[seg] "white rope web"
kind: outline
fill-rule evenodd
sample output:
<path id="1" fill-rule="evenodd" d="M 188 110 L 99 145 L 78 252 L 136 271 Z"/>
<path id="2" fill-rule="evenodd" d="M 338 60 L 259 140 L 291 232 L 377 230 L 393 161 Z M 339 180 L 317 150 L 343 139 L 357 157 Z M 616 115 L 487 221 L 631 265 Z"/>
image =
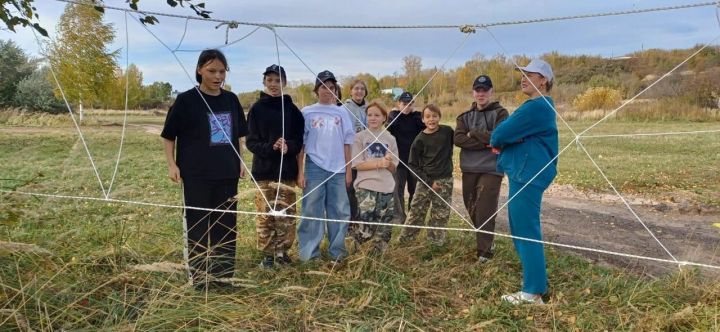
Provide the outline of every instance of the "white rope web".
<path id="1" fill-rule="evenodd" d="M 301 217 L 318 222 L 328 222 L 351 223 L 463 232 L 481 232 L 503 237 L 545 244 L 558 247 L 635 259 L 687 266 L 693 266 L 714 269 L 720 269 L 718 265 L 678 260 L 647 226 L 609 179 L 583 144 L 581 140 L 595 138 L 714 134 L 720 130 L 706 130 L 650 133 L 592 135 L 585 135 L 590 131 L 671 74 L 706 48 L 718 40 L 720 36 L 711 40 L 644 89 L 595 123 L 577 134 L 553 107 L 557 115 L 574 136 L 573 140 L 559 151 L 557 155 L 527 182 L 531 182 L 571 146 L 575 143 L 585 153 L 599 173 L 636 219 L 666 253 L 671 259 L 659 258 L 519 237 L 501 233 L 484 231 L 481 228 L 508 204 L 515 196 L 511 197 L 489 218 L 477 228 L 449 203 L 444 200 L 426 183 L 408 168 L 419 181 L 448 205 L 457 216 L 471 227 L 470 228 L 405 225 L 305 217 Z M 251 179 L 270 210 L 269 212 L 242 211 L 217 208 L 211 209 L 190 206 L 117 199 L 110 197 L 122 155 L 128 111 L 128 80 L 126 74 L 125 89 L 125 106 L 120 143 L 110 184 L 106 188 L 74 114 L 51 65 L 50 70 L 57 85 L 100 187 L 103 197 L 96 197 L 2 190 L 0 192 L 7 194 L 80 201 L 92 201 L 164 208 L 204 211 L 208 213 L 232 213 L 255 216 L 261 215 L 274 216 L 280 215 L 296 218 L 302 218 L 298 215 L 289 215 L 284 213 L 288 208 L 296 205 L 305 197 L 313 192 L 317 187 L 310 190 L 289 206 L 277 211 L 280 186 L 277 187 L 274 202 L 270 202 L 261 189 L 244 162 L 241 153 L 231 144 L 234 152 L 244 168 L 248 170 Z M 185 19 L 185 30 L 176 47 L 172 48 L 160 39 L 146 26 L 140 23 L 151 35 L 171 53 L 182 69 L 190 82 L 194 82 L 184 65 L 177 56 L 176 52 L 195 52 L 200 50 L 181 49 L 189 20 L 202 20 L 255 26 L 254 30 L 241 37 L 216 48 L 226 47 L 239 42 L 252 35 L 261 28 L 267 28 L 273 33 L 278 65 L 281 64 L 279 42 L 283 44 L 305 67 L 315 77 L 316 73 L 303 59 L 277 32 L 277 28 L 394 28 L 401 29 L 424 28 L 457 28 L 459 25 L 433 26 L 342 26 L 288 25 L 215 20 L 159 13 L 141 12 L 139 13 L 181 18 Z M 604 16 L 632 14 L 655 11 L 707 6 L 716 6 L 717 2 L 708 2 L 687 5 L 620 12 L 573 16 L 522 21 L 516 21 L 474 25 L 474 27 L 483 28 L 502 49 L 504 54 L 508 54 L 502 44 L 493 34 L 489 27 L 503 25 L 521 24 Z M 471 36 L 467 32 L 460 43 L 416 94 L 415 98 L 419 96 L 454 55 L 464 46 Z M 103 5 L 107 9 L 125 11 L 126 65 L 126 73 L 129 67 L 129 39 L 127 24 L 127 15 L 140 22 L 134 15 L 139 12 Z M 281 83 L 282 109 L 283 138 L 285 137 L 284 96 Z M 198 90 L 199 94 L 213 117 L 213 121 L 219 121 L 210 106 Z M 219 126 L 227 140 L 232 141 L 223 126 Z M 87 4 L 69 0 L 57 0 L 82 5 Z M 53 280 L 54 276 L 42 285 L 38 292 Z M 284 154 L 280 155 L 281 171 L 284 160 Z M 344 172 L 346 165 L 332 174 Z M 380 135 L 371 132 L 376 142 Z M 67 264 L 54 275 L 60 275 Z M 351 158 L 350 163 L 365 151 Z M 398 156 L 389 151 L 405 166 Z M 39 47 L 43 45 L 36 35 Z M 280 184 L 282 177 L 281 173 L 278 180 Z M 318 304 L 316 300 L 312 309 Z M 336 99 L 342 102 L 336 94 Z M 354 117 L 354 113 L 347 111 Z"/>
<path id="2" fill-rule="evenodd" d="M 650 230 L 635 212 L 627 201 L 617 190 L 604 173 L 600 167 L 593 159 L 580 140 L 584 138 L 612 137 L 618 135 L 583 135 L 610 117 L 658 83 L 670 75 L 684 64 L 720 38 L 720 35 L 709 42 L 705 44 L 685 59 L 640 92 L 606 115 L 601 119 L 579 133 L 575 132 L 557 111 L 553 108 L 560 119 L 575 137 L 570 143 L 560 150 L 558 154 L 529 181 L 531 181 L 554 162 L 557 158 L 573 144 L 579 145 L 586 154 L 600 174 L 606 180 L 617 196 L 621 199 L 637 220 L 672 259 L 672 262 L 680 263 Z M 172 15 L 163 13 L 143 12 L 140 13 L 174 17 L 180 17 L 185 18 L 186 22 L 185 29 L 180 40 L 175 48 L 170 47 L 153 33 L 148 27 L 138 21 L 140 20 L 132 14 L 134 11 L 123 8 L 101 5 L 107 9 L 120 10 L 130 15 L 149 33 L 172 54 L 186 75 L 189 81 L 193 82 L 192 78 L 183 64 L 177 56 L 175 52 L 193 51 L 195 50 L 184 50 L 180 48 L 184 39 L 188 21 L 198 19 L 226 23 L 235 23 L 257 26 L 254 30 L 240 38 L 233 41 L 235 43 L 243 40 L 257 31 L 259 28 L 264 27 L 272 31 L 276 45 L 276 54 L 278 63 L 280 63 L 279 41 L 302 63 L 309 72 L 316 76 L 316 72 L 312 70 L 297 52 L 276 32 L 276 27 L 308 28 L 313 26 L 292 26 L 277 24 L 256 24 L 245 22 L 228 21 L 198 18 L 196 17 Z M 624 12 L 604 13 L 571 17 L 555 18 L 533 20 L 525 22 L 514 21 L 491 24 L 479 24 L 475 26 L 484 28 L 506 55 L 507 53 L 504 47 L 489 29 L 489 27 L 499 25 L 507 25 L 550 21 L 564 19 L 570 19 L 590 17 L 598 17 L 614 15 L 618 15 L 665 10 L 672 10 L 693 7 L 716 5 L 716 3 L 701 3 L 690 5 L 667 7 L 662 7 Z M 489 218 L 479 227 L 477 228 L 448 202 L 444 200 L 433 190 L 429 184 L 425 183 L 422 179 L 418 178 L 419 182 L 428 187 L 433 193 L 447 204 L 457 216 L 471 227 L 470 231 L 489 233 L 501 236 L 508 236 L 511 238 L 516 238 L 510 235 L 505 235 L 500 233 L 488 232 L 480 230 L 487 222 L 504 208 L 514 197 L 509 197 L 507 201 Z M 280 187 L 277 187 L 275 203 L 272 205 L 257 184 L 251 173 L 250 175 L 251 179 L 263 197 L 270 210 L 266 215 L 274 216 L 281 215 L 300 218 L 297 216 L 291 216 L 283 213 L 288 208 L 296 205 L 306 196 L 312 193 L 317 187 L 310 190 L 302 196 L 298 198 L 296 202 L 285 208 L 281 211 L 277 211 L 277 199 Z M 438 73 L 456 53 L 460 49 L 464 46 L 471 34 L 467 32 L 460 44 L 451 53 L 438 69 L 415 95 L 416 99 L 432 81 Z M 106 200 L 109 201 L 118 201 L 110 199 L 109 192 L 105 190 L 94 162 L 87 146 L 83 141 L 87 155 L 90 160 L 97 177 Z M 654 135 L 672 135 L 713 133 L 720 132 L 720 130 L 704 130 L 706 131 L 683 132 L 659 133 Z M 233 146 L 233 150 L 244 168 L 249 169 L 245 164 L 240 153 Z M 320 221 L 343 222 L 348 222 L 343 220 L 338 220 L 318 218 L 312 218 Z M 381 28 L 384 26 L 349 26 L 353 28 Z M 212 109 L 203 98 L 207 108 L 213 115 L 214 121 L 218 121 Z M 622 253 L 609 251 L 597 251 L 609 253 L 620 256 L 626 255 Z M 87 5 L 82 3 L 69 0 L 59 0 L 57 1 Z M 425 28 L 445 28 L 449 26 L 422 26 Z M 394 227 L 414 227 L 409 225 L 390 224 Z M 344 171 L 346 165 L 332 173 L 336 174 Z M 539 242 L 550 245 L 563 245 L 555 243 L 544 241 Z M 162 206 L 169 207 L 173 205 L 159 204 L 154 204 L 148 203 L 155 206 Z M 82 133 L 78 125 L 76 124 L 77 133 L 82 137 Z M 63 198 L 63 195 L 48 196 L 42 193 L 42 196 Z M 234 212 L 226 210 L 211 210 L 208 211 L 223 212 Z M 395 26 L 392 28 L 412 28 L 409 26 Z M 430 228 L 435 229 L 456 230 L 453 228 L 441 228 Z M 335 28 L 343 26 L 321 26 L 328 28 Z M 193 209 L 199 209 L 201 208 L 187 206 L 184 208 Z M 652 135 L 650 134 L 622 134 L 625 135 Z M 121 151 L 118 151 L 118 165 L 120 160 Z M 72 115 L 72 111 L 66 100 L 68 110 Z M 590 251 L 597 250 L 591 248 L 584 248 L 582 249 Z M 284 111 L 283 113 L 283 139 L 284 137 Z M 229 139 L 228 133 L 223 130 L 223 134 Z M 417 175 L 408 167 L 411 173 L 417 177 Z M 281 164 L 283 161 L 284 157 L 281 153 Z M 682 264 L 696 264 L 691 262 L 686 262 Z M 350 162 L 358 157 L 356 154 Z M 519 67 L 518 63 L 514 63 L 515 67 Z M 376 142 L 379 138 L 374 134 Z M 328 181 L 326 178 L 320 185 Z M 522 240 L 529 240 L 531 239 L 518 238 Z M 347 111 L 354 117 L 354 113 Z M 132 202 L 135 203 L 146 204 L 142 202 Z M 656 259 L 651 257 L 645 257 L 648 259 Z M 335 95 L 338 101 L 343 102 Z M 407 167 L 401 160 L 400 163 Z M 397 155 L 393 156 L 400 160 Z M 128 203 L 133 201 L 122 201 Z M 358 223 L 362 223 L 359 221 L 352 221 Z M 124 122 L 123 129 L 125 125 L 126 118 Z M 388 127 L 393 123 L 388 123 Z M 264 213 L 254 213 L 262 215 Z M 284 93 L 280 95 L 284 97 Z M 284 101 L 282 104 L 284 109 Z M 702 266 L 710 266 L 706 264 Z"/>

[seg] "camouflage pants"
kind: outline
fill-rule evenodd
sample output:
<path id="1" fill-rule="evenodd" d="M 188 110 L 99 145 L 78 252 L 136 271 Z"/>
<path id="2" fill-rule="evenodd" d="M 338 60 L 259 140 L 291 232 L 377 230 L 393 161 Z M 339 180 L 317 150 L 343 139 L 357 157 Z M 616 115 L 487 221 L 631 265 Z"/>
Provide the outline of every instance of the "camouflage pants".
<path id="1" fill-rule="evenodd" d="M 291 248 L 295 239 L 296 218 L 292 217 L 288 217 L 264 215 L 258 215 L 256 222 L 257 242 L 257 248 L 266 255 L 273 255 L 280 252 L 285 252 Z M 275 198 L 277 191 L 277 182 L 264 180 L 258 181 L 258 185 L 269 202 L 271 206 L 277 205 L 276 210 L 281 210 L 296 202 L 296 194 L 294 190 L 295 185 L 295 181 L 283 181 L 276 202 Z M 269 212 L 269 207 L 260 192 L 256 192 L 255 203 L 258 212 Z M 288 215 L 294 215 L 296 211 L 295 205 L 284 211 Z"/>
<path id="2" fill-rule="evenodd" d="M 358 220 L 373 223 L 393 223 L 395 209 L 393 199 L 394 193 L 382 193 L 359 188 L 355 191 L 358 202 Z M 373 251 L 380 253 L 384 251 L 390 241 L 392 232 L 392 226 L 364 224 L 357 224 L 353 227 L 352 236 L 359 245 L 372 239 L 373 245 Z"/>
<path id="3" fill-rule="evenodd" d="M 443 227 L 447 225 L 450 213 L 450 208 L 443 200 L 449 203 L 452 203 L 453 177 L 435 180 L 441 188 L 436 191 L 437 195 L 429 188 L 423 184 L 418 185 L 416 192 L 413 198 L 408 216 L 405 225 L 424 225 L 426 216 L 429 212 L 428 226 Z M 445 231 L 441 230 L 428 230 L 427 236 L 429 241 L 439 244 L 443 244 L 445 239 Z M 402 242 L 413 240 L 421 229 L 408 227 L 404 229 L 403 234 L 399 240 Z"/>

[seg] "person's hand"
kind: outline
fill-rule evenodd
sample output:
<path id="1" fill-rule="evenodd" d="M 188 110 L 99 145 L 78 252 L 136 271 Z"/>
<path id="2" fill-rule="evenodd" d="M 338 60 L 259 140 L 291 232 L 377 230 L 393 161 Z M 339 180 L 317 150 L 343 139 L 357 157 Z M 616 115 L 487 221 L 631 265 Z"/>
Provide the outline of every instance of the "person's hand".
<path id="1" fill-rule="evenodd" d="M 439 191 L 441 188 L 441 186 L 435 181 L 433 181 L 431 188 L 435 191 Z"/>
<path id="2" fill-rule="evenodd" d="M 168 167 L 168 175 L 169 179 L 175 183 L 180 183 L 181 180 L 180 171 L 177 165 L 173 164 Z"/>
<path id="3" fill-rule="evenodd" d="M 297 176 L 297 186 L 302 189 L 304 189 L 306 184 L 305 178 L 303 173 L 301 172 L 299 172 Z"/>
<path id="4" fill-rule="evenodd" d="M 246 166 L 241 165 L 240 167 L 239 178 L 244 179 L 246 175 L 247 171 L 245 167 Z"/>
<path id="5" fill-rule="evenodd" d="M 377 163 L 378 168 L 384 168 L 386 169 L 390 167 L 391 161 L 390 162 L 387 158 L 383 158 L 378 160 L 378 165 Z"/>
<path id="6" fill-rule="evenodd" d="M 284 139 L 285 138 L 280 137 L 274 144 L 273 146 L 273 150 L 280 151 L 281 151 L 282 154 L 286 154 L 288 149 L 286 142 Z"/>

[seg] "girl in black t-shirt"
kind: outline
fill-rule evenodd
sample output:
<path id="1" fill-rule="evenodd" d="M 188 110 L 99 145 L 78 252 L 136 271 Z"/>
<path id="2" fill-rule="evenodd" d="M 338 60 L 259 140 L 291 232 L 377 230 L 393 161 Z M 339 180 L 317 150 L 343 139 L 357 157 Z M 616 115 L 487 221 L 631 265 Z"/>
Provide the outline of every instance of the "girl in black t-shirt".
<path id="1" fill-rule="evenodd" d="M 209 285 L 221 285 L 219 279 L 234 276 L 236 228 L 236 199 L 238 182 L 245 172 L 240 159 L 240 148 L 239 139 L 247 134 L 247 126 L 243 110 L 236 95 L 222 89 L 228 68 L 225 56 L 219 50 L 205 50 L 200 54 L 196 70 L 196 79 L 199 85 L 178 95 L 168 113 L 162 133 L 169 177 L 173 182 L 182 184 L 184 197 L 187 246 L 185 251 L 193 283 L 197 288 L 204 289 Z M 193 208 L 224 210 L 210 212 Z"/>

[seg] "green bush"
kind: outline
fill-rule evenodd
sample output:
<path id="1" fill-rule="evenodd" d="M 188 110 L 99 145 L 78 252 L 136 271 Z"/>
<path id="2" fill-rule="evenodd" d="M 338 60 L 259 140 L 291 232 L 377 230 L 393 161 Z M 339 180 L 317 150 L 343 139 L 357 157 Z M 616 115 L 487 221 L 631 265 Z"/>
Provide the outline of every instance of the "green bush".
<path id="1" fill-rule="evenodd" d="M 573 100 L 573 104 L 578 111 L 586 111 L 600 109 L 610 109 L 619 106 L 622 99 L 620 90 L 604 87 L 593 87 L 588 89 L 582 94 L 578 96 Z"/>
<path id="2" fill-rule="evenodd" d="M 22 80 L 18 82 L 14 98 L 15 105 L 19 107 L 34 111 L 57 113 L 65 110 L 65 105 L 54 96 L 52 85 L 46 79 L 48 75 L 47 68 L 43 67 Z"/>

